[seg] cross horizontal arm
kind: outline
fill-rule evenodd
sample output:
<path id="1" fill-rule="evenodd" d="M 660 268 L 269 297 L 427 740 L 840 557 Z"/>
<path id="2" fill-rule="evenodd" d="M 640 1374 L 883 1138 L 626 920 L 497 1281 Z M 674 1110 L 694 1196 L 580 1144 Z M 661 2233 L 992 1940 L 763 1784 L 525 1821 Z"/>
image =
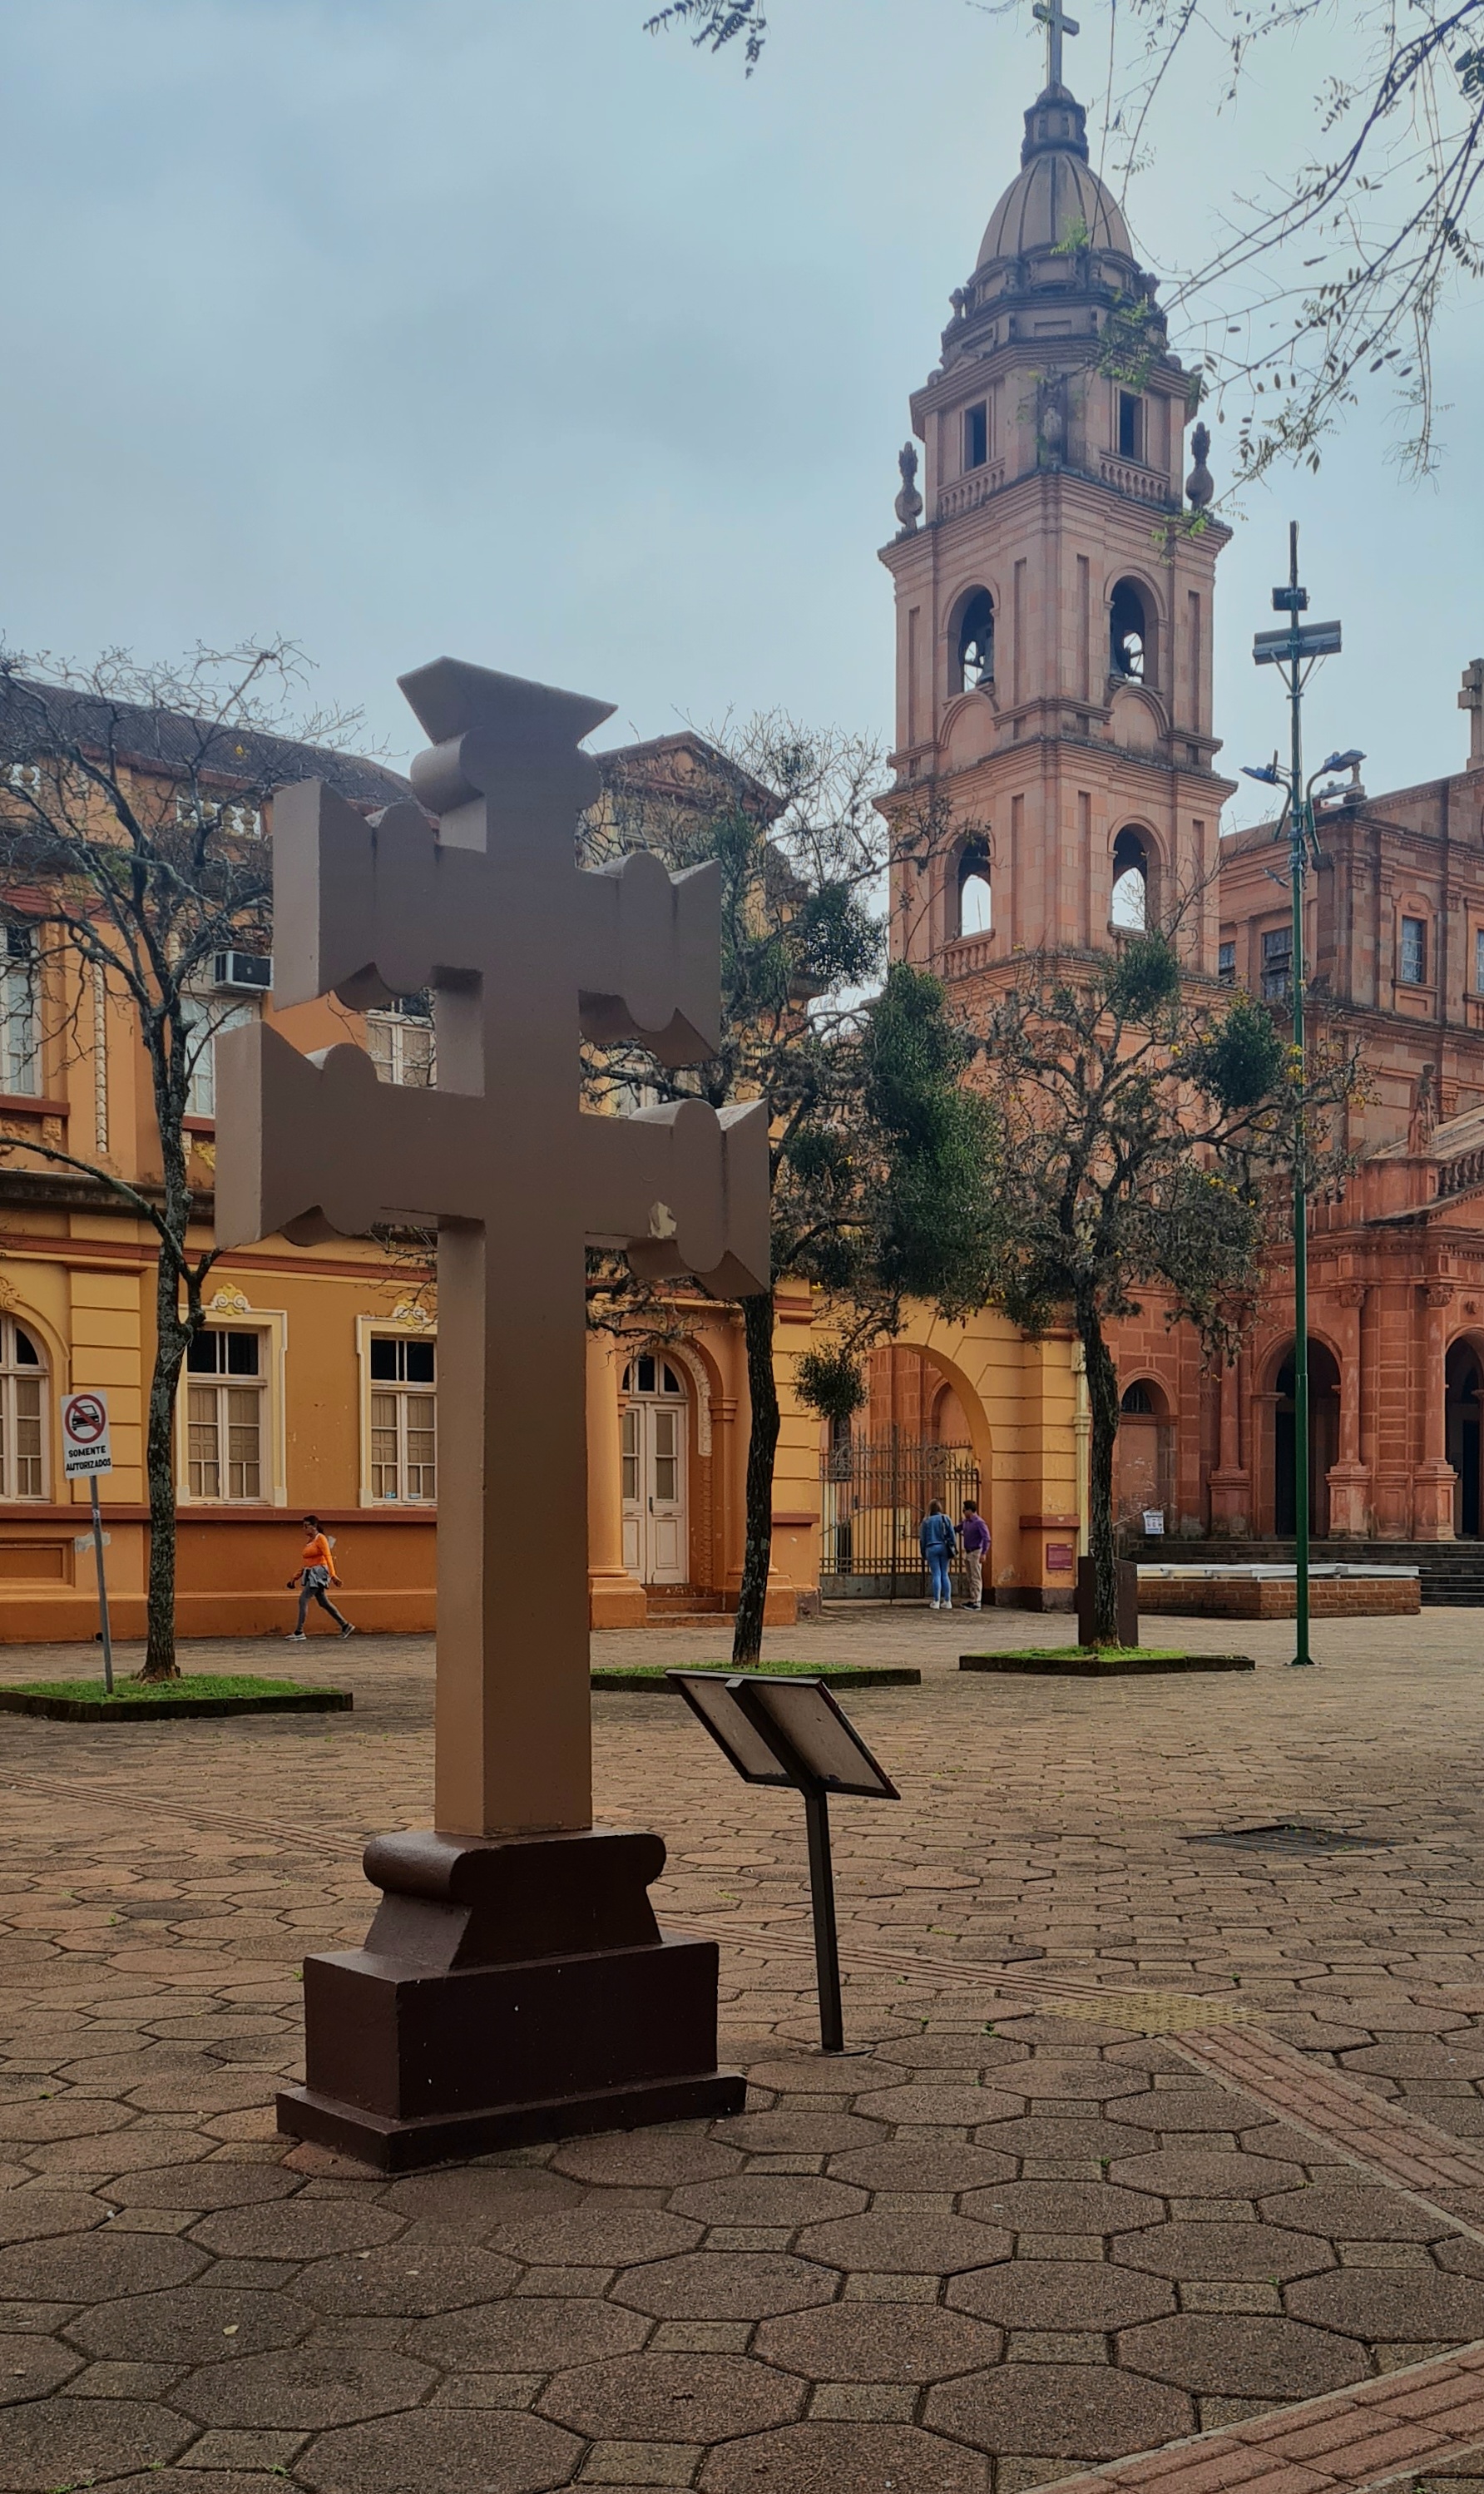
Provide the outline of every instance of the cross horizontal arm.
<path id="1" fill-rule="evenodd" d="M 216 1059 L 218 1165 L 215 1220 L 218 1244 L 237 1247 L 282 1232 L 301 1245 L 330 1234 L 355 1236 L 400 1218 L 478 1220 L 486 1216 L 488 1142 L 484 1101 L 469 1096 L 381 1083 L 366 1051 L 348 1044 L 307 1057 L 267 1025 L 253 1024 L 218 1035 Z"/>
<path id="2" fill-rule="evenodd" d="M 771 1278 L 767 1108 L 762 1102 L 729 1106 L 718 1113 L 700 1101 L 688 1100 L 624 1117 L 587 1115 L 581 1119 L 585 1226 L 590 1244 L 625 1250 L 634 1273 L 652 1282 L 691 1274 L 720 1297 L 742 1297 L 767 1290 Z"/>
<path id="3" fill-rule="evenodd" d="M 487 974 L 500 956 L 500 857 L 441 842 L 418 806 L 398 804 L 370 824 L 324 783 L 306 781 L 278 794 L 274 816 L 275 1005 L 282 1009 L 333 992 L 353 1009 L 375 1008 L 396 995 L 419 992 L 447 974 Z M 545 906 L 567 913 L 572 932 L 573 999 L 585 1035 L 597 1042 L 639 1041 L 670 1066 L 704 1061 L 719 1046 L 720 869 L 713 862 L 673 875 L 650 853 L 634 852 L 600 870 L 579 870 L 569 854 L 553 858 Z"/>

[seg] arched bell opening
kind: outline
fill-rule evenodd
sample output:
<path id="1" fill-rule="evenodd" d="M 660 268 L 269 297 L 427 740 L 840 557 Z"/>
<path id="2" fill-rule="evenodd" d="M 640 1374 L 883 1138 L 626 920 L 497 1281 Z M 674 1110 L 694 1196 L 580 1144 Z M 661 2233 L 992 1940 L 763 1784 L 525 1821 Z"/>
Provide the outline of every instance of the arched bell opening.
<path id="1" fill-rule="evenodd" d="M 1484 1519 L 1481 1515 L 1481 1427 L 1484 1423 L 1484 1370 L 1477 1348 L 1466 1339 L 1452 1344 L 1445 1359 L 1445 1419 L 1447 1459 L 1455 1474 L 1454 1502 L 1454 1530 L 1456 1537 L 1472 1539 L 1484 1536 Z"/>
<path id="2" fill-rule="evenodd" d="M 1109 676 L 1152 687 L 1157 683 L 1155 612 L 1147 592 L 1132 577 L 1118 580 L 1111 593 L 1109 612 Z"/>
<path id="3" fill-rule="evenodd" d="M 957 692 L 992 686 L 995 668 L 995 622 L 993 602 L 989 593 L 982 587 L 971 592 L 961 606 L 954 637 L 954 670 L 952 690 Z"/>
<path id="4" fill-rule="evenodd" d="M 1337 1360 L 1326 1345 L 1311 1336 L 1308 1346 L 1309 1381 L 1309 1494 L 1310 1533 L 1315 1539 L 1326 1538 L 1330 1530 L 1328 1472 L 1338 1458 L 1341 1381 Z M 1274 1534 L 1281 1538 L 1292 1537 L 1296 1530 L 1296 1450 L 1295 1356 L 1290 1347 L 1281 1357 L 1274 1376 L 1273 1437 Z"/>
<path id="5" fill-rule="evenodd" d="M 1132 932 L 1143 932 L 1151 923 L 1152 852 L 1144 835 L 1133 827 L 1125 827 L 1115 836 L 1111 856 L 1112 875 L 1109 924 Z"/>
<path id="6" fill-rule="evenodd" d="M 986 934 L 992 930 L 992 897 L 988 848 L 983 840 L 971 840 L 965 847 L 957 867 L 955 931 L 960 936 Z"/>

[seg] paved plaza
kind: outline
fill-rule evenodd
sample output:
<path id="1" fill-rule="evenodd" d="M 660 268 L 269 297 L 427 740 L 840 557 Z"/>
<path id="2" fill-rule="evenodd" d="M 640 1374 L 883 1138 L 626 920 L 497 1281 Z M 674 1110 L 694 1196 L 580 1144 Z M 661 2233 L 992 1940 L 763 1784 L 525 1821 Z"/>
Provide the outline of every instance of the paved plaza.
<path id="1" fill-rule="evenodd" d="M 704 2494 L 1008 2494 L 1061 2479 L 1170 2494 L 1313 2494 L 1397 2479 L 1484 2481 L 1484 1613 L 1317 1626 L 1314 1674 L 1285 1671 L 1290 1629 L 1244 1625 L 1257 1674 L 1069 1683 L 958 1674 L 959 1647 L 1067 1635 L 1070 1622 L 837 1612 L 774 1641 L 779 1654 L 920 1663 L 923 1687 L 855 1693 L 849 1706 L 903 1790 L 900 1804 L 834 1808 L 849 2054 L 816 2054 L 802 1813 L 793 1795 L 742 1788 L 676 1699 L 606 1694 L 593 1700 L 601 1820 L 657 1827 L 670 1845 L 661 1917 L 721 1940 L 724 2058 L 749 2073 L 748 2110 L 734 2119 L 520 2151 L 395 2182 L 275 2135 L 274 2086 L 298 2071 L 301 1954 L 363 1937 L 371 1900 L 357 1863 L 367 1834 L 427 1820 L 431 1776 L 432 1644 L 404 1638 L 293 1650 L 298 1672 L 353 1686 L 354 1715 L 94 1727 L 0 1718 L 0 2494 L 125 2487 L 150 2494 L 539 2494 L 548 2487 L 697 2487 Z M 725 1636 L 689 1626 L 594 1639 L 603 1659 L 725 1659 Z M 5 1650 L 0 1681 L 97 1669 L 90 1649 Z M 276 1647 L 196 1647 L 201 1667 L 275 1668 Z M 1296 1822 L 1361 1843 L 1201 1840 Z M 1229 1625 L 1191 1624 L 1191 1645 L 1229 1649 Z"/>

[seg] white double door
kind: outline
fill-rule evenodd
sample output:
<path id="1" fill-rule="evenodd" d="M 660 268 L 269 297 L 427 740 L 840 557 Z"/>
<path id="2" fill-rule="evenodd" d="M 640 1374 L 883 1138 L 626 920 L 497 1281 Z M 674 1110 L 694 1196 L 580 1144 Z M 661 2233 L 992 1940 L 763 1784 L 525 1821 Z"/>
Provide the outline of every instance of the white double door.
<path id="1" fill-rule="evenodd" d="M 684 1584 L 688 1579 L 688 1552 L 686 1405 L 673 1368 L 661 1359 L 646 1357 L 632 1364 L 624 1388 L 629 1396 L 622 1417 L 623 1556 L 625 1568 L 642 1583 L 660 1586 Z M 647 1390 L 636 1382 L 639 1376 L 655 1378 L 654 1389 Z"/>

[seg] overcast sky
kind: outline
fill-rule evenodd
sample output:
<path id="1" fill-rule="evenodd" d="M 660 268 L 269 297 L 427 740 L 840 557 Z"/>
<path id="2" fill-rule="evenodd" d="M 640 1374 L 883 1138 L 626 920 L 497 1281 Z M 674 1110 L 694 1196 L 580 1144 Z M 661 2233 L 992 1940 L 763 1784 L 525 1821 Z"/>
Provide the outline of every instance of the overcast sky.
<path id="1" fill-rule="evenodd" d="M 990 205 L 1016 169 L 1022 112 L 1042 81 L 1042 44 L 1028 23 L 953 0 L 774 0 L 775 31 L 757 76 L 640 32 L 646 0 L 0 0 L 6 387 L 0 397 L 0 624 L 12 646 L 86 657 L 118 643 L 148 656 L 286 631 L 314 654 L 324 698 L 359 704 L 397 754 L 418 741 L 392 680 L 441 651 L 606 696 L 619 706 L 607 742 L 781 703 L 805 720 L 889 733 L 893 607 L 875 550 L 890 532 L 908 396 L 935 361 L 950 289 L 971 269 Z M 1437 485 L 1398 479 L 1384 410 L 1364 413 L 1313 479 L 1285 476 L 1252 499 L 1218 575 L 1217 717 L 1228 763 L 1262 758 L 1281 731 L 1274 680 L 1248 656 L 1298 516 L 1315 613 L 1344 617 L 1347 652 L 1316 684 L 1315 742 L 1366 745 L 1373 791 L 1461 766 L 1468 729 L 1454 703 L 1461 667 L 1484 647 L 1484 468 L 1475 456 L 1484 350 L 1477 294 L 1449 310 L 1439 364 L 1447 458 Z M 1142 257 L 1156 271 L 1194 248 L 1234 195 L 1311 142 L 1309 99 L 1349 15 L 1344 0 L 1304 54 L 1273 54 L 1237 115 L 1215 115 L 1216 57 L 1190 65 L 1129 199 Z M 1108 0 L 1084 0 L 1068 80 L 1090 103 L 1106 79 Z"/>

